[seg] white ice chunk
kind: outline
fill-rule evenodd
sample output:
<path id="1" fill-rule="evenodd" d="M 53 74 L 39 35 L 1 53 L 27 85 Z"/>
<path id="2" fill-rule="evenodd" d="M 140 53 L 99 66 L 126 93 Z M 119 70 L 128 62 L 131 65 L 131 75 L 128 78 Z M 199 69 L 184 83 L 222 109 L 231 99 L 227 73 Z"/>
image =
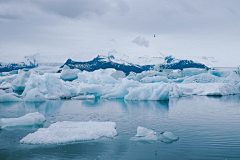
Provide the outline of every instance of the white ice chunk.
<path id="1" fill-rule="evenodd" d="M 185 83 L 213 83 L 218 82 L 220 78 L 211 74 L 207 73 L 201 73 L 203 74 L 195 75 L 187 78 L 182 82 Z"/>
<path id="2" fill-rule="evenodd" d="M 126 74 L 122 71 L 117 71 L 113 72 L 110 76 L 111 76 L 117 80 L 120 78 L 125 78 L 126 76 Z"/>
<path id="3" fill-rule="evenodd" d="M 152 77 L 145 77 L 140 80 L 140 82 L 145 83 L 151 83 L 162 82 L 166 83 L 170 82 L 166 76 L 156 76 Z"/>
<path id="4" fill-rule="evenodd" d="M 229 76 L 230 72 L 231 71 L 225 71 L 213 70 L 209 70 L 209 74 L 210 73 L 215 76 L 220 77 L 225 77 Z"/>
<path id="5" fill-rule="evenodd" d="M 14 90 L 17 91 L 22 91 L 24 90 L 26 85 L 25 84 L 27 81 L 31 73 L 32 72 L 27 72 L 20 70 L 19 69 L 17 77 L 14 81 L 13 79 L 12 85 Z"/>
<path id="6" fill-rule="evenodd" d="M 168 100 L 170 96 L 171 97 L 178 97 L 183 96 L 183 94 L 176 84 L 157 83 L 149 83 L 141 86 L 140 87 L 132 88 L 129 89 L 129 93 L 123 98 L 126 100 Z"/>
<path id="7" fill-rule="evenodd" d="M 130 73 L 126 78 L 129 80 L 134 80 L 134 78 L 135 78 L 137 74 L 134 72 L 130 72 Z"/>
<path id="8" fill-rule="evenodd" d="M 102 137 L 113 137 L 117 135 L 116 127 L 116 123 L 114 122 L 80 122 L 65 121 L 61 122 L 57 122 L 53 124 L 52 124 L 47 128 L 41 128 L 36 131 L 36 132 L 28 134 L 28 135 L 23 138 L 20 142 L 20 143 L 33 144 L 53 144 L 66 143 L 79 141 L 90 140 L 98 139 Z"/>
<path id="9" fill-rule="evenodd" d="M 79 96 L 73 97 L 70 99 L 79 100 L 87 100 L 85 99 L 94 100 L 95 98 L 95 96 L 93 95 L 81 95 Z"/>
<path id="10" fill-rule="evenodd" d="M 87 77 L 85 73 L 78 73 L 78 80 L 79 82 L 83 82 L 87 83 Z"/>
<path id="11" fill-rule="evenodd" d="M 21 99 L 16 97 L 10 93 L 7 93 L 1 90 L 0 91 L 0 103 L 8 102 L 21 101 L 23 100 Z"/>
<path id="12" fill-rule="evenodd" d="M 134 138 L 133 136 L 130 140 L 139 141 L 161 141 L 165 143 L 173 143 L 171 142 L 176 141 L 180 138 L 178 137 L 172 133 L 167 131 L 160 134 L 156 134 L 158 133 L 150 129 L 148 129 L 140 126 L 139 125 L 137 129 L 137 133 Z"/>
<path id="13" fill-rule="evenodd" d="M 17 77 L 17 75 L 11 75 L 7 76 L 2 76 L 4 77 L 0 76 L 0 84 L 4 82 L 7 83 L 5 82 L 12 83 L 12 81 L 14 81 Z"/>
<path id="14" fill-rule="evenodd" d="M 24 116 L 17 118 L 1 118 L 0 120 L 0 124 L 1 128 L 9 127 L 20 126 L 25 126 L 38 125 L 42 125 L 46 120 L 44 116 L 41 113 L 37 112 L 33 112 L 35 113 L 29 113 Z"/>
<path id="15" fill-rule="evenodd" d="M 202 73 L 206 73 L 209 72 L 205 69 L 191 68 L 185 68 L 187 69 L 179 70 L 173 70 L 173 71 L 169 73 L 168 78 L 171 79 L 175 79 L 183 77 L 192 76 L 197 75 Z"/>
<path id="16" fill-rule="evenodd" d="M 173 143 L 171 142 L 176 141 L 180 138 L 178 137 L 172 133 L 167 131 L 165 132 L 164 132 L 158 136 L 158 140 L 159 140 L 165 143 Z"/>
<path id="17" fill-rule="evenodd" d="M 90 79 L 89 77 L 88 84 L 100 84 L 100 81 L 98 79 L 94 78 L 94 77 L 93 75 Z"/>
<path id="18" fill-rule="evenodd" d="M 102 75 L 104 76 L 99 77 L 101 81 L 101 83 L 108 84 L 114 84 L 118 82 L 116 79 L 111 76 L 106 75 Z"/>
<path id="19" fill-rule="evenodd" d="M 0 89 L 7 89 L 12 88 L 12 84 L 11 84 L 7 82 L 2 82 L 4 83 L 0 84 Z"/>
<path id="20" fill-rule="evenodd" d="M 38 88 L 35 88 L 27 92 L 27 94 L 24 100 L 30 102 L 42 102 L 46 100 L 43 94 L 38 91 Z"/>
<path id="21" fill-rule="evenodd" d="M 215 96 L 222 96 L 226 95 L 239 94 L 240 92 L 240 84 L 236 85 L 235 84 L 223 83 L 189 83 L 187 84 L 177 84 L 179 88 L 184 94 L 189 95 L 199 95 L 204 96 L 208 95 Z"/>
<path id="22" fill-rule="evenodd" d="M 138 138 L 134 138 L 137 140 L 158 140 L 158 138 L 156 134 L 156 132 L 152 131 L 154 130 L 149 129 L 139 126 L 138 126 L 137 130 L 137 134 L 134 136 Z"/>
<path id="23" fill-rule="evenodd" d="M 136 75 L 136 78 L 135 76 L 134 80 L 139 81 L 143 78 L 146 77 L 161 76 L 165 76 L 165 74 L 161 72 L 154 71 L 150 70 L 151 71 L 144 71 Z"/>
<path id="24" fill-rule="evenodd" d="M 80 86 L 79 93 L 88 94 L 93 94 L 97 96 L 101 96 L 102 94 L 102 92 L 104 89 L 103 85 L 99 84 L 84 84 Z"/>
<path id="25" fill-rule="evenodd" d="M 64 86 L 62 82 L 64 82 L 64 81 L 57 79 L 53 74 L 35 75 L 33 73 L 33 76 L 32 74 L 26 84 L 26 87 L 23 93 L 22 94 L 24 97 L 27 93 L 27 92 L 34 88 L 38 88 L 39 92 L 40 92 L 43 94 L 48 96 L 49 97 L 56 97 L 67 96 L 65 97 L 71 96 L 71 92 L 69 90 L 66 86 Z"/>
<path id="26" fill-rule="evenodd" d="M 136 81 L 124 79 L 122 79 L 122 81 L 120 85 L 107 92 L 102 96 L 100 97 L 102 98 L 106 98 L 110 99 L 115 98 L 125 98 L 123 97 L 129 93 L 128 88 L 132 88 L 132 87 L 134 88 L 140 86 L 140 83 Z"/>
<path id="27" fill-rule="evenodd" d="M 64 65 L 63 69 L 60 75 L 61 79 L 63 79 L 65 81 L 71 81 L 77 79 L 78 77 L 77 73 L 73 70 L 71 69 L 66 65 Z"/>

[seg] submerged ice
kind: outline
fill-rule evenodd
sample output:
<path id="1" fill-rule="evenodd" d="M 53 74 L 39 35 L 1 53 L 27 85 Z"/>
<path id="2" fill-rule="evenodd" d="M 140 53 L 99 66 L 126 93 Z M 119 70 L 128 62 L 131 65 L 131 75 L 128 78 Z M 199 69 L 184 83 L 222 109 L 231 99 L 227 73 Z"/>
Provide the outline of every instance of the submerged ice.
<path id="1" fill-rule="evenodd" d="M 81 141 L 98 139 L 102 137 L 113 137 L 117 135 L 116 124 L 115 122 L 92 122 L 94 121 L 86 122 L 78 122 L 68 121 L 65 121 L 61 122 L 57 122 L 53 124 L 52 124 L 47 128 L 41 128 L 36 131 L 37 132 L 31 133 L 26 136 L 21 140 L 20 139 L 20 143 L 33 144 L 54 144 L 65 143 Z"/>

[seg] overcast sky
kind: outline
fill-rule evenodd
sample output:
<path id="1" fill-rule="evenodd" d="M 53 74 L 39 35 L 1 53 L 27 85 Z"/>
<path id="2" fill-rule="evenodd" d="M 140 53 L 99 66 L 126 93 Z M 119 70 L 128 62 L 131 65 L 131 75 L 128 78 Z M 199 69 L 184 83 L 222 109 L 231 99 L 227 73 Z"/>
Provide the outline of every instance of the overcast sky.
<path id="1" fill-rule="evenodd" d="M 226 66 L 235 66 L 240 65 L 240 0 L 132 0 L 28 0 L 0 0 L 0 61 L 11 60 L 16 60 L 24 56 L 39 53 L 50 61 L 64 61 L 68 58 L 75 60 L 89 60 L 99 54 L 107 55 L 109 51 L 114 49 L 119 55 L 125 54 L 129 56 L 153 56 L 172 55 L 178 58 L 192 58 L 205 56 L 208 57 L 213 57 L 218 61 L 217 65 Z"/>

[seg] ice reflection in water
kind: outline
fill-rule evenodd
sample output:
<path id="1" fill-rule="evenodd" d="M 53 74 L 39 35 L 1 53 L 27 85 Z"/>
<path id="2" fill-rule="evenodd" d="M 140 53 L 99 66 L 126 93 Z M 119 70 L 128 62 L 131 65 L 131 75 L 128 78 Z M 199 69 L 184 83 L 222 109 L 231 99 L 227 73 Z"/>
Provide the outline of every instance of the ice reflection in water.
<path id="1" fill-rule="evenodd" d="M 117 123 L 118 136 L 111 139 L 107 138 L 103 138 L 98 140 L 74 143 L 62 145 L 31 145 L 19 144 L 19 140 L 28 134 L 37 130 L 37 127 L 27 128 L 19 128 L 0 131 L 0 159 L 33 159 L 42 157 L 48 159 L 145 159 L 240 159 L 240 130 L 239 126 L 240 118 L 240 95 L 233 96 L 214 97 L 200 96 L 194 96 L 169 99 L 169 101 L 135 101 L 113 100 L 98 99 L 94 100 L 61 100 L 49 101 L 41 103 L 26 103 L 22 102 L 12 103 L 0 103 L 0 117 L 7 118 L 19 117 L 31 112 L 41 112 L 47 119 L 43 127 L 47 127 L 52 123 L 59 121 L 112 121 Z M 153 130 L 159 133 L 165 131 L 169 131 L 181 138 L 173 144 L 157 143 L 145 143 L 128 140 L 135 135 L 139 125 Z"/>

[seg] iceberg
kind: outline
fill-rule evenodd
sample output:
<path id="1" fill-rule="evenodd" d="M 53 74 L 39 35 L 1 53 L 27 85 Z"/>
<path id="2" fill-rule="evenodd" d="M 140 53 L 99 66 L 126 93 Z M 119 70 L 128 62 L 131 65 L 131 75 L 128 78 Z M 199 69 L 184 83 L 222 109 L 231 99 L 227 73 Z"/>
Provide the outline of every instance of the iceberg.
<path id="1" fill-rule="evenodd" d="M 91 121 L 87 122 L 78 122 L 68 121 L 65 121 L 61 122 L 57 122 L 53 124 L 52 124 L 47 128 L 41 128 L 36 131 L 37 132 L 31 133 L 29 134 L 22 139 L 21 138 L 20 143 L 31 144 L 57 144 L 73 142 L 98 139 L 102 137 L 113 137 L 117 135 L 116 127 L 116 123 L 114 122 L 95 122 Z"/>
<path id="2" fill-rule="evenodd" d="M 1 118 L 0 121 L 0 128 L 10 127 L 21 126 L 27 126 L 38 125 L 42 125 L 46 120 L 44 116 L 40 113 L 39 112 L 35 112 L 33 113 L 29 113 L 24 116 L 17 118 Z"/>
<path id="3" fill-rule="evenodd" d="M 70 99 L 79 100 L 87 100 L 85 99 L 91 100 L 95 100 L 95 96 L 93 95 L 78 95 L 80 96 L 73 97 Z"/>
<path id="4" fill-rule="evenodd" d="M 171 143 L 178 140 L 180 138 L 178 137 L 172 133 L 167 131 L 162 133 L 158 136 L 158 140 L 159 140 L 165 143 Z"/>
<path id="5" fill-rule="evenodd" d="M 46 100 L 43 94 L 38 91 L 38 88 L 33 88 L 35 89 L 30 89 L 32 90 L 28 91 L 26 96 L 24 100 L 30 102 L 42 102 Z"/>
<path id="6" fill-rule="evenodd" d="M 27 81 L 31 73 L 32 72 L 27 72 L 20 70 L 18 72 L 17 78 L 12 82 L 13 90 L 18 91 L 24 91 L 26 85 L 25 84 Z"/>
<path id="7" fill-rule="evenodd" d="M 135 81 L 139 81 L 145 77 L 149 77 L 160 76 L 165 76 L 165 74 L 164 73 L 151 70 L 149 71 L 144 71 L 136 75 L 134 79 Z"/>
<path id="8" fill-rule="evenodd" d="M 76 72 L 68 67 L 69 66 L 65 65 L 64 66 L 60 75 L 61 79 L 63 79 L 65 81 L 72 81 L 78 78 L 78 76 Z"/>
<path id="9" fill-rule="evenodd" d="M 209 96 L 223 96 L 227 95 L 240 94 L 240 84 L 234 85 L 236 84 L 224 83 L 189 83 L 185 84 L 177 84 L 180 90 L 182 91 L 184 95 L 192 95 Z"/>
<path id="10" fill-rule="evenodd" d="M 0 84 L 5 82 L 5 83 L 9 82 L 7 83 L 12 83 L 12 81 L 14 81 L 17 77 L 19 75 L 11 75 L 7 76 L 2 76 L 4 77 L 0 76 Z"/>
<path id="11" fill-rule="evenodd" d="M 188 77 L 196 75 L 203 73 L 207 73 L 208 71 L 206 69 L 190 68 L 186 68 L 182 70 L 179 70 L 179 69 L 171 71 L 168 75 L 168 78 L 171 79 L 175 79 L 184 77 Z"/>
<path id="12" fill-rule="evenodd" d="M 23 93 L 21 94 L 24 96 L 28 95 L 27 94 L 31 89 L 38 88 L 38 91 L 44 95 L 45 95 L 48 97 L 54 97 L 58 98 L 63 97 L 70 97 L 71 95 L 69 88 L 64 85 L 63 84 L 64 81 L 58 79 L 52 74 L 37 75 L 33 74 L 34 75 L 31 75 L 29 79 L 26 83 L 26 87 Z"/>
<path id="13" fill-rule="evenodd" d="M 171 80 L 167 80 L 169 79 L 165 76 L 156 76 L 152 77 L 145 77 L 140 80 L 141 83 L 151 83 L 162 82 L 166 83 L 171 82 Z"/>
<path id="14" fill-rule="evenodd" d="M 23 101 L 22 100 L 22 99 L 15 96 L 11 93 L 7 93 L 1 90 L 0 91 L 0 103 L 9 102 Z"/>
<path id="15" fill-rule="evenodd" d="M 125 98 L 123 97 L 129 93 L 128 87 L 129 88 L 134 88 L 140 86 L 140 83 L 136 81 L 132 80 L 122 79 L 122 82 L 117 86 L 113 88 L 112 89 L 102 93 L 104 93 L 104 95 L 100 97 L 103 98 L 110 99 L 121 98 Z"/>
<path id="16" fill-rule="evenodd" d="M 125 78 L 126 76 L 126 74 L 122 71 L 116 71 L 110 74 L 110 76 L 111 76 L 117 80 L 120 78 Z"/>
<path id="17" fill-rule="evenodd" d="M 169 97 L 179 97 L 184 95 L 181 90 L 180 90 L 176 84 L 157 83 L 149 83 L 136 88 L 129 88 L 129 93 L 123 98 L 126 100 L 169 100 Z"/>
<path id="18" fill-rule="evenodd" d="M 11 84 L 7 82 L 2 82 L 4 83 L 0 84 L 0 89 L 7 89 L 12 88 L 12 85 Z"/>
<path id="19" fill-rule="evenodd" d="M 136 140 L 140 141 L 138 140 L 145 141 L 157 141 L 158 139 L 157 135 L 156 135 L 157 133 L 150 129 L 145 128 L 140 126 L 139 125 L 137 129 L 137 133 L 134 138 L 133 136 L 131 139 L 132 140 Z"/>
<path id="20" fill-rule="evenodd" d="M 145 128 L 140 126 L 139 125 L 137 129 L 137 133 L 134 138 L 133 136 L 130 140 L 137 141 L 161 141 L 165 143 L 171 143 L 178 140 L 180 138 L 178 137 L 172 133 L 168 131 L 164 132 L 163 132 L 160 134 L 159 134 L 156 132 L 150 129 Z"/>
<path id="21" fill-rule="evenodd" d="M 101 83 L 106 84 L 114 84 L 119 82 L 114 78 L 112 76 L 104 75 L 100 77 Z"/>

